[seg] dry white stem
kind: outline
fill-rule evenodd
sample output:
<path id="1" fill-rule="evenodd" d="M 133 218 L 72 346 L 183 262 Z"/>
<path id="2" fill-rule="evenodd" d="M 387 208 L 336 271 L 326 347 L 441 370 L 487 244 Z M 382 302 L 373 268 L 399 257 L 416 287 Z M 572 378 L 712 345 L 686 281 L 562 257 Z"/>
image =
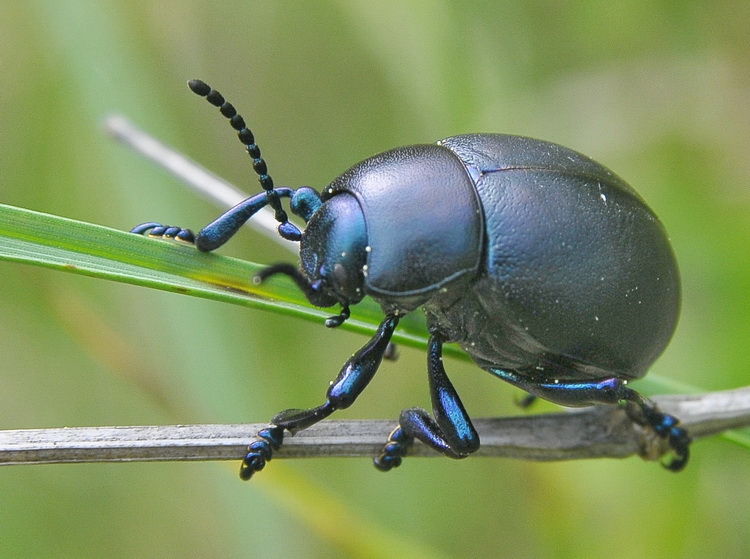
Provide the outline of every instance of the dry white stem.
<path id="1" fill-rule="evenodd" d="M 236 460 L 244 458 L 247 446 L 264 424 L 233 424 L 229 425 L 199 425 L 0 430 L 0 465 L 23 464 L 148 461 Z M 563 413 L 474 420 L 483 445 L 476 455 L 546 461 L 607 457 L 620 458 L 635 455 L 655 459 L 670 449 L 649 430 L 632 424 L 621 409 L 611 406 L 597 406 Z M 293 436 L 286 435 L 284 444 L 273 458 L 330 457 L 370 457 L 379 453 L 395 422 L 384 420 L 329 421 L 319 423 Z M 730 429 L 750 426 L 750 387 L 736 390 L 691 396 L 674 396 L 653 398 L 663 410 L 676 415 L 694 438 L 702 438 Z M 410 452 L 411 456 L 439 456 L 418 442 Z"/>

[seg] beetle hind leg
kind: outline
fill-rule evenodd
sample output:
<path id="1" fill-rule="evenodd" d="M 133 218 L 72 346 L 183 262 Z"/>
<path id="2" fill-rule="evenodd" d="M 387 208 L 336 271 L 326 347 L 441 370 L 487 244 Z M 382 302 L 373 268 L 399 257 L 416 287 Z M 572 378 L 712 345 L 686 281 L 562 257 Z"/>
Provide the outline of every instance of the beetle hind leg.
<path id="1" fill-rule="evenodd" d="M 536 377 L 534 369 L 520 372 L 500 369 L 488 369 L 491 373 L 533 395 L 561 405 L 574 407 L 601 404 L 608 404 L 612 405 L 623 404 L 628 417 L 634 422 L 642 426 L 650 428 L 658 437 L 667 441 L 675 456 L 670 462 L 664 464 L 667 469 L 676 472 L 682 470 L 688 462 L 691 439 L 687 431 L 679 425 L 679 421 L 676 417 L 662 412 L 651 402 L 629 387 L 626 380 L 615 377 L 587 381 L 571 380 L 542 380 Z"/>
<path id="2" fill-rule="evenodd" d="M 679 419 L 671 415 L 662 412 L 652 403 L 634 391 L 630 391 L 635 395 L 632 399 L 626 399 L 625 410 L 631 420 L 638 424 L 651 428 L 657 436 L 667 441 L 672 450 L 674 455 L 669 462 L 662 463 L 665 468 L 674 472 L 680 472 L 686 465 L 690 457 L 689 446 L 692 440 L 687 431 L 679 425 Z"/>
<path id="3" fill-rule="evenodd" d="M 441 453 L 452 458 L 463 458 L 476 451 L 480 444 L 479 437 L 455 389 L 447 376 L 442 361 L 442 340 L 434 332 L 430 338 L 428 349 L 428 371 L 434 418 L 423 408 L 411 408 L 403 410 L 400 416 L 399 425 L 390 435 L 381 453 L 374 460 L 374 465 L 383 472 L 399 466 L 415 438 Z"/>

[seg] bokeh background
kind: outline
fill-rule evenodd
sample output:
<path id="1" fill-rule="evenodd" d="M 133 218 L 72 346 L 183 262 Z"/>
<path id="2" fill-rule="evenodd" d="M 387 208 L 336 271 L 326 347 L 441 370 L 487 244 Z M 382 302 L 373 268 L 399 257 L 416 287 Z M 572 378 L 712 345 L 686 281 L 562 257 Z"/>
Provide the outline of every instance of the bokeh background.
<path id="1" fill-rule="evenodd" d="M 0 2 L 0 202 L 125 229 L 151 219 L 199 228 L 218 214 L 216 209 L 102 133 L 102 120 L 117 112 L 252 193 L 259 189 L 246 156 L 219 114 L 187 90 L 185 80 L 199 76 L 224 93 L 250 121 L 277 184 L 323 186 L 350 165 L 387 148 L 470 132 L 509 132 L 552 140 L 591 155 L 627 179 L 660 215 L 671 235 L 684 278 L 684 305 L 680 327 L 669 349 L 651 371 L 657 383 L 639 383 L 646 392 L 726 389 L 750 384 L 750 4 L 746 0 L 575 2 L 410 1 L 218 2 L 6 1 Z M 750 451 L 719 439 L 697 442 L 690 467 L 677 476 L 639 458 L 550 464 L 491 459 L 412 459 L 390 474 L 377 473 L 367 459 L 277 461 L 249 484 L 237 480 L 237 463 L 139 464 L 13 467 L 0 469 L 0 557 L 219 557 L 747 557 L 750 553 Z M 0 265 L 0 428 L 264 421 L 280 409 L 317 405 L 343 361 L 366 340 L 360 336 L 258 311 L 7 263 Z M 341 418 L 396 418 L 402 407 L 429 404 L 422 352 L 404 349 L 398 363 L 386 365 L 353 408 L 337 415 Z M 515 390 L 466 363 L 449 362 L 451 376 L 473 416 L 517 414 Z M 246 231 L 224 251 L 263 263 L 291 258 L 269 241 Z"/>

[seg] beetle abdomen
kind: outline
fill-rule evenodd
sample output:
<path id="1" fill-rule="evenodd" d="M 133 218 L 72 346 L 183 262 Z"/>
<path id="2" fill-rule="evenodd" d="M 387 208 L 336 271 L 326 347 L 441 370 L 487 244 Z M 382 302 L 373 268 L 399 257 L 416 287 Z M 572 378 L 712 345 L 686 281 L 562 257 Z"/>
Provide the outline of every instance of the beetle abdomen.
<path id="1" fill-rule="evenodd" d="M 665 231 L 656 216 L 624 181 L 594 161 L 562 146 L 522 137 L 490 134 L 452 137 L 440 142 L 480 172 L 476 184 L 484 210 L 487 242 L 482 278 L 472 286 L 473 296 L 487 313 L 487 326 L 473 333 L 473 345 L 465 348 L 484 366 L 508 367 L 508 363 L 491 362 L 499 344 L 511 342 L 529 359 L 528 367 L 557 359 L 588 375 L 615 374 L 628 378 L 640 377 L 665 348 L 675 328 L 679 310 L 680 287 L 676 262 Z"/>

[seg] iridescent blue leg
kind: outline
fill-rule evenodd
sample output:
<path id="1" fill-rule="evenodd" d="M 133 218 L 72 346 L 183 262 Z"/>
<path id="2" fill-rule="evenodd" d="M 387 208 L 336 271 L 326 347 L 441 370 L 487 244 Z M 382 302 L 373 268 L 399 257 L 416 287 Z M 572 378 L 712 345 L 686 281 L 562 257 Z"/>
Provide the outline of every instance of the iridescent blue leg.
<path id="1" fill-rule="evenodd" d="M 198 249 L 206 252 L 214 250 L 225 243 L 252 217 L 261 209 L 270 203 L 267 193 L 263 192 L 246 199 L 235 205 L 201 230 L 195 239 L 195 243 Z M 274 190 L 279 197 L 291 198 L 294 193 L 294 189 L 283 187 Z"/>
<path id="2" fill-rule="evenodd" d="M 445 372 L 442 360 L 442 339 L 434 332 L 430 338 L 428 348 L 428 375 L 434 416 L 434 420 L 425 409 L 413 408 L 403 410 L 400 416 L 399 425 L 391 434 L 380 455 L 374 459 L 375 466 L 384 472 L 398 466 L 415 438 L 451 458 L 463 458 L 476 451 L 480 445 L 479 437 L 456 391 Z"/>
<path id="3" fill-rule="evenodd" d="M 257 471 L 263 468 L 266 462 L 272 458 L 273 452 L 279 448 L 283 441 L 283 432 L 287 430 L 293 434 L 298 431 L 307 428 L 332 414 L 335 410 L 348 408 L 365 388 L 378 370 L 391 338 L 399 320 L 397 316 L 389 315 L 382 322 L 373 338 L 347 361 L 328 390 L 325 403 L 315 408 L 307 409 L 291 409 L 280 412 L 271 421 L 271 426 L 259 432 L 255 441 L 249 445 L 247 454 L 241 467 L 240 474 L 241 478 L 247 480 Z"/>
<path id="4" fill-rule="evenodd" d="M 138 234 L 148 234 L 152 237 L 160 237 L 194 243 L 199 250 L 206 252 L 214 250 L 228 241 L 241 227 L 245 223 L 261 209 L 270 203 L 267 194 L 263 192 L 242 201 L 227 211 L 201 230 L 196 237 L 191 230 L 178 227 L 169 226 L 154 222 L 143 223 L 133 228 L 130 232 Z M 296 192 L 291 188 L 283 187 L 274 189 L 279 197 L 291 198 Z"/>
<path id="5" fill-rule="evenodd" d="M 664 466 L 671 471 L 679 471 L 687 464 L 689 457 L 689 447 L 691 439 L 685 429 L 678 426 L 679 420 L 673 416 L 659 411 L 656 406 L 638 393 L 627 386 L 627 381 L 619 378 L 605 378 L 587 382 L 567 381 L 563 380 L 550 382 L 546 379 L 540 379 L 534 371 L 517 372 L 498 369 L 489 369 L 491 373 L 535 396 L 566 406 L 575 407 L 599 404 L 615 404 L 624 403 L 627 414 L 634 422 L 651 428 L 660 437 L 667 440 L 674 452 L 675 457 Z"/>

